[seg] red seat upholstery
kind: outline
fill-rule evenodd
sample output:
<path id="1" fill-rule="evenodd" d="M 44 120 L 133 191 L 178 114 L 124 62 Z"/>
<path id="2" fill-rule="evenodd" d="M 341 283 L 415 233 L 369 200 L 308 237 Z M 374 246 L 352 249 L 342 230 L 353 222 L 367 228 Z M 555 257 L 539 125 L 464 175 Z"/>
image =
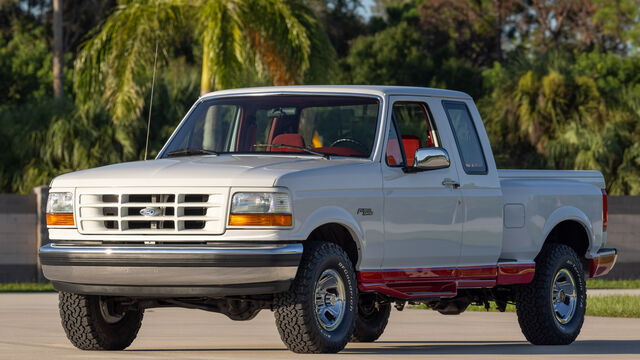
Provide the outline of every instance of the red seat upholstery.
<path id="1" fill-rule="evenodd" d="M 413 166 L 415 159 L 415 152 L 420 146 L 420 140 L 417 136 L 411 135 L 402 135 L 402 140 L 406 158 L 407 158 L 407 166 Z"/>
<path id="2" fill-rule="evenodd" d="M 401 150 L 399 146 L 397 138 L 393 137 L 388 140 L 387 149 L 387 163 L 392 166 L 399 165 L 402 161 L 402 155 Z"/>
<path id="3" fill-rule="evenodd" d="M 304 141 L 301 135 L 294 133 L 290 133 L 288 134 L 283 134 L 277 135 L 274 139 L 271 144 L 277 144 L 293 146 L 304 147 Z M 303 152 L 302 150 L 286 148 L 282 147 L 274 146 L 269 147 L 269 151 L 276 152 Z"/>

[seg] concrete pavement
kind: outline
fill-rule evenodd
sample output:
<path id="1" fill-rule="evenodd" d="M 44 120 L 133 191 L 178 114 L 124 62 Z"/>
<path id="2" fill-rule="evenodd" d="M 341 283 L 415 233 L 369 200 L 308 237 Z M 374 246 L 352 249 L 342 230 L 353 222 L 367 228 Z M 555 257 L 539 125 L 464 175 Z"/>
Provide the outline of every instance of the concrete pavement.
<path id="1" fill-rule="evenodd" d="M 640 296 L 640 289 L 587 289 L 587 296 L 604 296 L 621 295 L 625 295 Z"/>
<path id="2" fill-rule="evenodd" d="M 303 356 L 288 352 L 280 341 L 271 312 L 263 310 L 254 321 L 234 322 L 221 315 L 196 310 L 176 309 L 148 309 L 138 338 L 128 350 L 117 352 L 90 352 L 77 350 L 68 342 L 60 325 L 57 307 L 57 294 L 43 294 L 0 294 L 0 359 L 253 359 L 352 359 L 400 359 L 409 358 L 468 359 L 559 358 L 600 359 L 608 355 L 617 359 L 640 359 L 640 319 L 623 319 L 588 317 L 577 342 L 569 346 L 533 346 L 528 344 L 519 330 L 515 314 L 470 312 L 455 316 L 444 316 L 432 311 L 408 309 L 402 312 L 393 311 L 387 330 L 378 342 L 369 344 L 349 344 L 343 352 L 337 355 L 323 355 Z"/>

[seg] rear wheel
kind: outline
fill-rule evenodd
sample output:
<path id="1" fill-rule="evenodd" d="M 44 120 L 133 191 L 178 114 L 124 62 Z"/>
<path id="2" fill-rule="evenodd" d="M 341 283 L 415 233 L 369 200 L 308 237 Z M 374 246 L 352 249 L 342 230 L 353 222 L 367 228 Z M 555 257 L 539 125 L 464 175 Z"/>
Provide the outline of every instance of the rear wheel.
<path id="1" fill-rule="evenodd" d="M 289 349 L 298 353 L 333 353 L 341 351 L 347 344 L 352 334 L 357 313 L 357 284 L 352 264 L 343 249 L 333 243 L 309 242 L 305 244 L 305 251 L 296 277 L 289 291 L 276 296 L 275 314 L 276 324 L 282 340 Z"/>
<path id="2" fill-rule="evenodd" d="M 107 297 L 82 295 L 59 292 L 59 307 L 63 327 L 67 336 L 74 346 L 83 350 L 122 350 L 129 346 L 136 337 L 143 318 L 143 310 L 119 311 L 111 298 Z"/>
<path id="3" fill-rule="evenodd" d="M 586 288 L 582 266 L 580 260 L 574 250 L 566 245 L 550 243 L 545 245 L 536 259 L 536 273 L 532 283 L 519 287 L 516 303 L 518 319 L 521 329 L 527 340 L 536 345 L 557 345 L 570 344 L 577 338 L 583 324 L 586 307 Z"/>
<path id="4" fill-rule="evenodd" d="M 386 303 L 382 304 L 376 301 L 375 295 L 371 294 L 360 294 L 359 298 L 358 313 L 353 334 L 351 338 L 351 342 L 374 342 L 382 335 L 387 325 L 391 310 L 391 303 Z"/>

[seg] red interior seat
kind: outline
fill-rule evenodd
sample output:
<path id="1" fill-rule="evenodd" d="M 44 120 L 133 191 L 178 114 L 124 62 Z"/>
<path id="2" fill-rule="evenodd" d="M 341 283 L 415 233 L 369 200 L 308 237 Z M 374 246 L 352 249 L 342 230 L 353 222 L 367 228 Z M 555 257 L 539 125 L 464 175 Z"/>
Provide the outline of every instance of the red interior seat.
<path id="1" fill-rule="evenodd" d="M 420 140 L 417 136 L 411 135 L 402 135 L 402 140 L 405 153 L 407 160 L 407 166 L 413 166 L 415 159 L 415 152 L 420 146 Z"/>
<path id="2" fill-rule="evenodd" d="M 399 146 L 397 138 L 393 137 L 388 140 L 387 149 L 387 160 L 388 164 L 393 166 L 397 165 L 402 161 L 402 157 L 401 150 Z"/>
<path id="3" fill-rule="evenodd" d="M 277 144 L 293 146 L 304 147 L 304 141 L 301 135 L 294 133 L 287 134 L 281 134 L 276 136 L 270 144 Z M 269 151 L 274 152 L 303 152 L 302 150 L 286 148 L 282 147 L 274 146 L 269 147 Z"/>

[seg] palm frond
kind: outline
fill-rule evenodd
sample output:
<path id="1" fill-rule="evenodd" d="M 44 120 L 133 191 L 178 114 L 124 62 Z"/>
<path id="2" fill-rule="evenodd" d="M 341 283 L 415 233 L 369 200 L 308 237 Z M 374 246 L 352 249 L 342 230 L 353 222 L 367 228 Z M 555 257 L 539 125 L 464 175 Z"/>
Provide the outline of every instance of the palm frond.
<path id="1" fill-rule="evenodd" d="M 83 44 L 75 62 L 74 87 L 80 103 L 86 103 L 97 97 L 101 97 L 116 122 L 129 122 L 138 116 L 144 103 L 144 96 L 150 84 L 149 78 L 152 71 L 156 41 L 161 48 L 171 45 L 177 30 L 170 31 L 165 27 L 166 23 L 178 29 L 183 25 L 184 7 L 182 1 L 160 1 L 145 0 L 141 1 L 122 1 L 91 38 Z"/>

